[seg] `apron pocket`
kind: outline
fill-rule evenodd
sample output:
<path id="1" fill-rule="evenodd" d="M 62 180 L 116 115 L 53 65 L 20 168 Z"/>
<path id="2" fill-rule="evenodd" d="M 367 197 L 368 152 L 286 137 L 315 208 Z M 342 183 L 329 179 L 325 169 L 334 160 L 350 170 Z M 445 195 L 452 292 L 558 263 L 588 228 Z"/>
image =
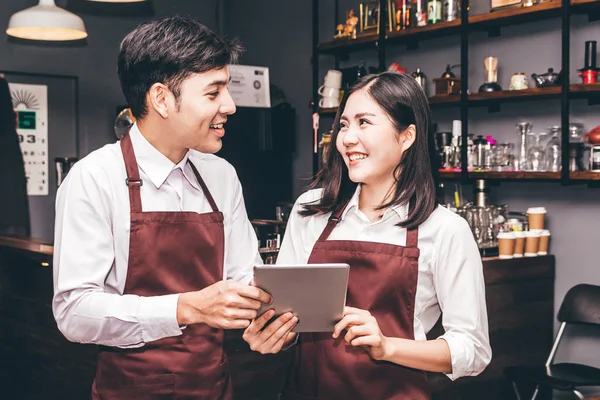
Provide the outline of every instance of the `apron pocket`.
<path id="1" fill-rule="evenodd" d="M 122 380 L 109 380 L 96 385 L 96 395 L 95 399 L 100 400 L 173 400 L 175 397 L 174 393 L 175 389 L 175 376 L 171 374 L 153 375 L 133 378 L 126 381 Z"/>

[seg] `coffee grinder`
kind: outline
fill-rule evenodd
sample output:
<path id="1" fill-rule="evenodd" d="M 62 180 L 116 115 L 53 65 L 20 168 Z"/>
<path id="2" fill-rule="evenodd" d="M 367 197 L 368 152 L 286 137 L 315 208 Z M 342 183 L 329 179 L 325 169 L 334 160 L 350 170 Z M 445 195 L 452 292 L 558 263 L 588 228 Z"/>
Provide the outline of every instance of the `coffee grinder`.
<path id="1" fill-rule="evenodd" d="M 585 41 L 585 63 L 584 68 L 578 70 L 579 72 L 578 76 L 582 77 L 582 84 L 592 84 L 597 82 L 598 69 L 596 67 L 596 47 L 597 41 Z"/>

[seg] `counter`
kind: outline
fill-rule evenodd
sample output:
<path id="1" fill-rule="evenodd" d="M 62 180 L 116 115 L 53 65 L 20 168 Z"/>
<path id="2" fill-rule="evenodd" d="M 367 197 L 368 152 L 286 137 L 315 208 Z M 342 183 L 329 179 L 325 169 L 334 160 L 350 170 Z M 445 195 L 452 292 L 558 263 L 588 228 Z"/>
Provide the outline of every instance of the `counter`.
<path id="1" fill-rule="evenodd" d="M 59 333 L 51 312 L 52 284 L 52 243 L 31 239 L 20 239 L 0 237 L 0 384 L 5 398 L 24 399 L 51 399 L 53 394 L 62 400 L 79 400 L 88 398 L 95 369 L 96 346 L 70 343 Z M 502 369 L 508 365 L 529 364 L 543 364 L 550 350 L 553 338 L 555 258 L 551 255 L 538 257 L 504 260 L 493 258 L 483 258 L 491 343 L 493 351 L 493 362 L 480 376 L 460 379 L 452 382 L 442 374 L 429 374 L 435 400 L 502 399 L 513 399 L 512 389 L 502 376 Z M 262 355 L 251 351 L 241 337 L 241 331 L 228 331 L 226 337 L 226 351 L 230 360 L 236 398 L 269 400 L 278 398 L 276 394 L 284 379 L 291 352 L 274 355 Z M 439 323 L 428 336 L 433 339 L 442 332 Z"/>

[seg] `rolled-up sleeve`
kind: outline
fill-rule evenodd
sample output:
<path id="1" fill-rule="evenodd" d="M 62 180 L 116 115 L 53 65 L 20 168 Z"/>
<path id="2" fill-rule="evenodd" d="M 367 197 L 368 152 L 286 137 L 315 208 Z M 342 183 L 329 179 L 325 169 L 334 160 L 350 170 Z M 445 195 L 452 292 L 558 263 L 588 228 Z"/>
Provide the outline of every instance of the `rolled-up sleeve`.
<path id="1" fill-rule="evenodd" d="M 482 263 L 478 248 L 467 222 L 458 216 L 454 223 L 446 225 L 440 229 L 435 248 L 435 261 L 434 282 L 439 304 L 442 311 L 442 321 L 445 332 L 440 338 L 446 341 L 450 349 L 452 365 L 452 372 L 447 376 L 453 380 L 465 376 L 474 376 L 482 372 L 491 361 L 492 353 L 489 341 L 488 322 L 485 295 L 485 288 Z"/>

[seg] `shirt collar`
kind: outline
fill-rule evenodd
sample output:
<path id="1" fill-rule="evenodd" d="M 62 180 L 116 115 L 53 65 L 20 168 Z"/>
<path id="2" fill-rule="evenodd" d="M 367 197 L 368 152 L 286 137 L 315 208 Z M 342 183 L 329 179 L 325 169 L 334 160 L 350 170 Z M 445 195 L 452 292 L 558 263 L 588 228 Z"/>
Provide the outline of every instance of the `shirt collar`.
<path id="1" fill-rule="evenodd" d="M 182 160 L 177 164 L 175 164 L 154 147 L 147 140 L 140 131 L 136 123 L 134 123 L 129 132 L 138 165 L 148 177 L 156 188 L 160 188 L 164 183 L 173 170 L 178 168 L 182 170 L 186 179 L 194 188 L 199 189 L 198 185 L 191 169 L 187 164 L 189 156 L 189 150 L 184 156 Z"/>
<path id="2" fill-rule="evenodd" d="M 356 189 L 353 195 L 345 209 L 342 214 L 340 219 L 343 220 L 347 214 L 351 209 L 358 215 L 359 207 L 358 208 L 359 202 L 359 198 L 360 192 L 362 185 L 358 184 Z M 396 205 L 392 207 L 384 213 L 384 215 L 388 213 L 389 210 L 393 210 L 402 220 L 406 219 L 408 216 L 408 207 L 404 204 Z"/>

